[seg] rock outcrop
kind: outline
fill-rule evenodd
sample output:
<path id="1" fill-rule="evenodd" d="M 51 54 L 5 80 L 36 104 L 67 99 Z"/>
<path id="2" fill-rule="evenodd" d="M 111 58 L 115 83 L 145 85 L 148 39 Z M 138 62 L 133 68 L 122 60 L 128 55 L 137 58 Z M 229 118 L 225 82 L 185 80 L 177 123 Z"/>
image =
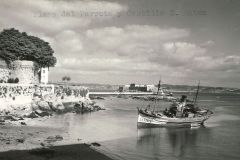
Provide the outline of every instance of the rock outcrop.
<path id="1" fill-rule="evenodd" d="M 4 124 L 9 122 L 11 123 L 15 121 L 20 121 L 15 124 L 21 124 L 22 120 L 23 122 L 25 118 L 36 118 L 41 117 L 50 116 L 54 114 L 61 114 L 69 112 L 80 113 L 86 113 L 101 110 L 103 109 L 88 98 L 88 92 L 87 88 L 79 86 L 55 85 L 41 86 L 26 85 L 28 86 L 22 85 L 24 86 L 18 85 L 11 85 L 9 84 L 1 87 L 0 92 L 2 95 L 0 98 L 1 102 L 0 111 L 0 125 L 4 125 Z M 3 94 L 6 91 L 8 91 L 7 94 Z"/>

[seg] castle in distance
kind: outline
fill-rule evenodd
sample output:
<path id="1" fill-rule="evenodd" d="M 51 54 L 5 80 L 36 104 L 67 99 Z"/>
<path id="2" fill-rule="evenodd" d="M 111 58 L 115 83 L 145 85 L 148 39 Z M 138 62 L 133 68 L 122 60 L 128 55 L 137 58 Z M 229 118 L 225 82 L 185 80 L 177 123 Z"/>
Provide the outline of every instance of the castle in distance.
<path id="1" fill-rule="evenodd" d="M 48 82 L 48 74 L 49 68 L 39 68 L 36 62 L 32 61 L 22 60 L 16 60 L 9 63 L 4 59 L 0 57 L 0 83 L 10 83 L 29 84 L 47 84 Z"/>

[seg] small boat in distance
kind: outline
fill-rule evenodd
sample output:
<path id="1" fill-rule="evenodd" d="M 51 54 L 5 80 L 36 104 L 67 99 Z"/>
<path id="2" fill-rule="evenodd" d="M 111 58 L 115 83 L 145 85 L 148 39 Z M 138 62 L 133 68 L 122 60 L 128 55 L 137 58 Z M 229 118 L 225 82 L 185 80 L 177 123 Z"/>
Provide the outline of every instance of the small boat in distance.
<path id="1" fill-rule="evenodd" d="M 158 111 L 160 112 L 155 111 L 156 101 L 154 107 L 151 111 L 151 106 L 149 105 L 144 109 L 139 109 L 138 107 L 138 118 L 137 123 L 138 127 L 191 127 L 197 127 L 204 124 L 203 123 L 214 113 L 208 109 L 203 108 L 196 105 L 200 82 L 199 82 L 197 90 L 195 97 L 193 101 L 189 103 L 185 102 L 187 101 L 187 96 L 183 95 L 180 100 L 179 102 L 175 102 L 168 108 L 167 108 L 163 111 Z M 159 81 L 158 88 L 157 96 L 160 89 L 161 84 L 160 86 L 161 81 Z"/>

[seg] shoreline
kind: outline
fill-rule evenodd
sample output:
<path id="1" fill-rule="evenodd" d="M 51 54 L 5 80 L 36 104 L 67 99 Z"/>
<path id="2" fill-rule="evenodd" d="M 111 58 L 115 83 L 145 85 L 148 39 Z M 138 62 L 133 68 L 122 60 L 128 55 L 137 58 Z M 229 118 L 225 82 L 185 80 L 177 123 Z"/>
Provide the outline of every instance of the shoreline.
<path id="1" fill-rule="evenodd" d="M 102 145 L 95 142 L 87 142 L 80 138 L 73 141 L 69 141 L 67 137 L 68 137 L 68 132 L 64 131 L 64 128 L 61 128 L 61 126 L 56 127 L 44 126 L 41 125 L 37 126 L 22 126 L 11 124 L 6 124 L 4 125 L 0 125 L 0 160 L 14 160 L 18 159 L 22 160 L 33 159 L 40 160 L 48 158 L 49 159 L 64 159 L 68 160 L 75 159 L 92 160 L 96 159 L 97 160 L 113 160 L 96 149 Z M 33 124 L 39 121 L 32 120 Z"/>

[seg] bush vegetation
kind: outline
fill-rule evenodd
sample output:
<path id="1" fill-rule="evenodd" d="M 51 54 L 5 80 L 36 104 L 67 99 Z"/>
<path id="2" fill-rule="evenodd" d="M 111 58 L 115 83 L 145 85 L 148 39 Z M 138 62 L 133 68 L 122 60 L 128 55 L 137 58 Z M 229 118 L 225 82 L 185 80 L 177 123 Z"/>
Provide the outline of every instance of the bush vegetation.
<path id="1" fill-rule="evenodd" d="M 20 32 L 17 30 L 13 28 L 9 29 L 4 29 L 0 34 L 0 57 L 4 59 L 8 62 L 10 62 L 16 60 L 29 60 L 34 61 L 38 63 L 39 67 L 51 67 L 55 66 L 56 62 L 56 57 L 53 56 L 54 51 L 53 50 L 49 44 L 49 43 L 37 37 L 29 35 L 25 32 Z"/>

